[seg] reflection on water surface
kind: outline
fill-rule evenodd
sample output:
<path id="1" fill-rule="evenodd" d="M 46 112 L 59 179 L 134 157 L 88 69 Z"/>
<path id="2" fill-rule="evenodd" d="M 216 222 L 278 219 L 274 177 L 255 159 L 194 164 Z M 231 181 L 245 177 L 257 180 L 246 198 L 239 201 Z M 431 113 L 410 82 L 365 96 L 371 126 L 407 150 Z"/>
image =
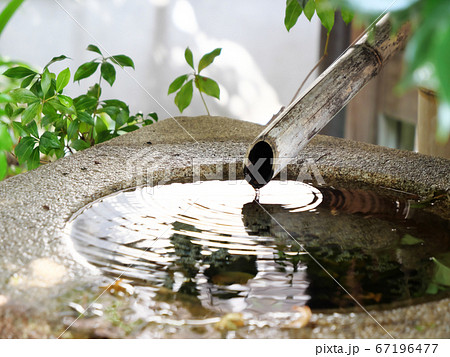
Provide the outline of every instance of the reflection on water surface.
<path id="1" fill-rule="evenodd" d="M 366 306 L 402 301 L 406 303 L 412 299 L 447 288 L 441 281 L 436 281 L 436 259 L 448 252 L 450 244 L 449 222 L 414 207 L 416 202 L 393 196 L 390 192 L 382 194 L 366 190 L 319 188 L 292 181 L 285 182 L 273 181 L 262 188 L 259 202 L 254 202 L 255 192 L 245 181 L 210 181 L 194 184 L 174 184 L 152 188 L 142 188 L 109 196 L 95 203 L 73 219 L 68 228 L 76 250 L 92 264 L 100 268 L 106 275 L 129 280 L 136 286 L 145 286 L 155 299 L 162 299 L 169 292 L 179 299 L 187 299 L 213 311 L 262 313 L 292 311 L 294 306 L 308 305 L 312 308 L 335 308 L 356 306 L 354 302 L 328 274 L 338 281 L 353 297 Z"/>

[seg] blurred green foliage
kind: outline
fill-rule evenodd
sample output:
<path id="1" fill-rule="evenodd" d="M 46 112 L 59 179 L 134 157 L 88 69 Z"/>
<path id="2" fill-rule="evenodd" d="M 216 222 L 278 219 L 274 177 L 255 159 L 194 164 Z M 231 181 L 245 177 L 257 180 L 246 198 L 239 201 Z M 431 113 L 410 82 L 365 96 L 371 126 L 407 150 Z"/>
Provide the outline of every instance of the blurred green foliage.
<path id="1" fill-rule="evenodd" d="M 353 13 L 357 14 L 359 19 L 372 22 L 385 12 L 389 12 L 394 30 L 398 29 L 403 24 L 407 22 L 411 23 L 411 36 L 405 51 L 406 70 L 399 88 L 404 90 L 413 86 L 425 87 L 436 91 L 439 99 L 438 122 L 436 137 L 437 141 L 443 143 L 448 141 L 450 134 L 450 7 L 450 0 L 363 0 L 286 0 L 285 25 L 288 31 L 294 26 L 302 13 L 310 20 L 315 12 L 329 34 L 334 25 L 335 11 L 339 10 L 345 22 L 351 21 Z"/>
<path id="2" fill-rule="evenodd" d="M 0 35 L 4 29 L 11 18 L 20 6 L 24 1 L 25 0 L 10 0 L 6 6 L 3 9 L 0 14 Z"/>

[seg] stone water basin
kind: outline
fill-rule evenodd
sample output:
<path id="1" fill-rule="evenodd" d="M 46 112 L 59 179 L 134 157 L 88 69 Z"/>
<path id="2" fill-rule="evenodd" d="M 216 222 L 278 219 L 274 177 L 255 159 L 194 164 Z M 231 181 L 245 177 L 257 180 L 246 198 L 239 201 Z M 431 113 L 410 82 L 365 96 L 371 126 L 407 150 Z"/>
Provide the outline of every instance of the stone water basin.
<path id="1" fill-rule="evenodd" d="M 5 192 L 0 219 L 3 234 L 0 239 L 4 250 L 1 255 L 2 277 L 0 308 L 0 332 L 2 336 L 91 337 L 390 337 L 448 337 L 449 302 L 444 281 L 435 278 L 448 250 L 448 160 L 320 136 L 311 142 L 288 172 L 289 183 L 274 182 L 258 204 L 254 202 L 251 186 L 241 182 L 240 164 L 249 143 L 261 130 L 260 126 L 224 118 L 177 118 L 193 137 L 188 135 L 171 119 L 1 183 L 0 188 Z M 297 184 L 299 172 L 316 186 Z M 199 174 L 203 184 L 192 184 L 192 177 Z M 200 201 L 192 202 L 204 187 L 206 192 Z M 172 201 L 166 199 L 170 192 L 176 192 Z M 163 200 L 155 200 L 158 191 Z M 76 317 L 88 307 L 82 318 Z M 211 192 L 220 193 L 217 200 Z M 189 186 L 190 195 L 183 192 Z"/>

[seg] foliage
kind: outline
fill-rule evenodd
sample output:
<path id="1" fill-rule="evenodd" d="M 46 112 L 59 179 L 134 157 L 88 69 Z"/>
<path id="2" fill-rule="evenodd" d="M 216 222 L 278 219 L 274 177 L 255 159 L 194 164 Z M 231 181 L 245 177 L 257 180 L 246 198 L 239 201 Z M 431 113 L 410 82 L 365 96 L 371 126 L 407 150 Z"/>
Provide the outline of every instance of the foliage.
<path id="1" fill-rule="evenodd" d="M 73 98 L 67 95 L 63 94 L 71 79 L 70 69 L 66 68 L 57 74 L 50 70 L 51 64 L 68 59 L 63 55 L 53 58 L 40 73 L 24 65 L 13 66 L 5 71 L 3 75 L 11 79 L 20 81 L 20 85 L 9 91 L 1 94 L 2 101 L 6 103 L 4 107 L 2 119 L 3 123 L 2 135 L 6 135 L 4 127 L 8 127 L 14 138 L 19 139 L 14 151 L 19 163 L 26 163 L 28 169 L 37 168 L 43 161 L 41 155 L 48 160 L 62 157 L 70 153 L 85 149 L 95 144 L 103 142 L 124 133 L 138 129 L 139 125 L 149 125 L 158 119 L 154 112 L 145 117 L 141 114 L 130 116 L 129 106 L 122 101 L 115 99 L 104 100 L 100 98 L 102 92 L 101 83 L 103 78 L 111 86 L 115 83 L 116 71 L 113 65 L 134 67 L 133 61 L 125 55 L 118 55 L 105 57 L 96 45 L 88 45 L 87 50 L 101 55 L 91 61 L 83 64 L 77 69 L 73 77 L 74 82 L 90 77 L 100 69 L 98 82 L 89 88 L 87 93 Z M 4 148 L 2 143 L 2 150 L 11 150 L 11 145 Z M 0 171 L 3 166 L 0 162 Z"/>
<path id="2" fill-rule="evenodd" d="M 0 14 L 0 34 L 2 33 L 5 27 L 11 18 L 20 6 L 24 1 L 25 0 L 10 0 L 3 10 Z"/>
<path id="3" fill-rule="evenodd" d="M 6 126 L 0 122 L 0 180 L 1 180 L 6 176 L 7 170 L 7 164 L 6 153 L 12 150 L 13 144 L 10 136 Z"/>
<path id="4" fill-rule="evenodd" d="M 7 93 L 14 88 L 16 88 L 20 85 L 20 81 L 16 79 L 0 76 L 0 131 L 3 135 L 0 135 L 0 146 L 6 149 L 0 149 L 0 182 L 6 175 L 6 177 L 20 173 L 26 168 L 20 165 L 13 159 L 9 153 L 12 151 L 15 142 L 14 138 L 10 136 L 11 130 L 9 130 L 8 121 L 5 111 L 5 105 L 12 99 Z M 29 67 L 25 64 L 20 62 L 8 60 L 8 59 L 0 57 L 0 73 L 3 73 L 5 70 L 15 66 L 20 66 Z M 7 139 L 6 134 L 8 135 L 9 139 Z M 8 156 L 9 160 L 5 160 Z"/>
<path id="5" fill-rule="evenodd" d="M 296 24 L 299 17 L 303 13 L 310 22 L 315 13 L 316 13 L 322 24 L 327 30 L 328 35 L 330 33 L 334 25 L 335 17 L 335 12 L 337 8 L 332 0 L 286 0 L 286 9 L 284 22 L 285 26 L 288 31 Z M 353 12 L 349 11 L 347 7 L 341 5 L 341 15 L 346 24 L 350 23 L 353 17 Z"/>
<path id="6" fill-rule="evenodd" d="M 437 258 L 433 257 L 431 259 L 435 264 L 434 271 L 433 280 L 428 287 L 427 292 L 431 294 L 435 294 L 441 290 L 446 290 L 445 288 L 450 286 L 450 253 L 447 252 L 441 255 Z"/>
<path id="7" fill-rule="evenodd" d="M 394 2 L 390 0 L 286 0 L 286 7 L 285 24 L 288 31 L 293 27 L 302 13 L 310 20 L 316 12 L 322 24 L 327 30 L 329 34 L 334 24 L 334 11 L 340 9 L 343 19 L 347 24 L 352 18 L 352 12 L 357 13 L 361 18 L 372 21 L 386 11 L 390 12 L 394 30 L 406 22 L 410 22 L 412 35 L 405 50 L 405 57 L 407 68 L 402 81 L 399 87 L 403 90 L 412 86 L 422 86 L 436 91 L 439 99 L 438 124 L 436 138 L 439 142 L 445 143 L 450 138 L 450 68 L 449 64 L 450 58 L 450 0 L 403 0 Z"/>
<path id="8" fill-rule="evenodd" d="M 193 87 L 194 83 L 198 90 L 208 115 L 211 115 L 205 101 L 202 93 L 220 99 L 220 89 L 217 82 L 207 77 L 201 76 L 200 72 L 211 64 L 212 64 L 215 58 L 221 54 L 221 48 L 217 48 L 203 56 L 200 60 L 196 70 L 194 63 L 192 51 L 187 47 L 185 51 L 185 59 L 187 63 L 194 71 L 193 73 L 187 73 L 176 78 L 170 85 L 168 91 L 169 95 L 175 92 L 179 92 L 175 95 L 174 101 L 181 113 L 189 106 L 192 100 L 193 92 Z"/>

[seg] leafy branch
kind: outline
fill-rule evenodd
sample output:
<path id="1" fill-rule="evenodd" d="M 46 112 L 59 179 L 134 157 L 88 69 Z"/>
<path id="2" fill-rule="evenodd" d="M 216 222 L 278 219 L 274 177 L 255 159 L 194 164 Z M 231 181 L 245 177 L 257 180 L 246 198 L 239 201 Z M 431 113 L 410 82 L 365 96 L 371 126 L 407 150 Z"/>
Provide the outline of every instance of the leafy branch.
<path id="1" fill-rule="evenodd" d="M 328 0 L 286 0 L 286 7 L 284 22 L 286 28 L 289 32 L 293 26 L 297 23 L 299 17 L 303 13 L 310 22 L 315 13 L 316 13 L 320 20 L 322 25 L 326 28 L 328 36 L 334 26 L 335 18 L 335 13 L 338 8 L 337 5 L 338 1 Z M 344 3 L 339 6 L 342 18 L 346 24 L 349 24 L 353 18 L 354 13 Z"/>
<path id="2" fill-rule="evenodd" d="M 120 55 L 105 57 L 97 46 L 89 45 L 86 49 L 101 56 L 79 66 L 73 77 L 74 82 L 88 78 L 95 74 L 100 66 L 99 80 L 86 93 L 74 98 L 63 94 L 71 79 L 71 73 L 68 67 L 57 74 L 51 71 L 50 66 L 54 63 L 68 59 L 63 55 L 53 58 L 40 73 L 23 65 L 13 66 L 2 74 L 11 79 L 20 80 L 20 86 L 0 95 L 0 99 L 5 103 L 2 117 L 4 124 L 0 124 L 0 133 L 2 140 L 0 148 L 0 175 L 5 172 L 4 152 L 12 150 L 11 140 L 3 142 L 4 138 L 12 133 L 18 142 L 14 149 L 14 153 L 20 164 L 26 163 L 28 169 L 36 168 L 42 163 L 82 150 L 115 137 L 123 133 L 132 131 L 158 120 L 157 114 L 152 113 L 145 117 L 139 113 L 131 117 L 128 105 L 122 101 L 115 99 L 103 100 L 101 84 L 102 78 L 112 86 L 116 78 L 115 66 L 134 68 L 134 63 L 128 56 Z"/>
<path id="3" fill-rule="evenodd" d="M 174 99 L 174 101 L 181 113 L 190 105 L 193 95 L 193 84 L 197 88 L 208 115 L 210 115 L 210 113 L 203 95 L 204 94 L 220 99 L 220 88 L 216 81 L 210 78 L 199 75 L 201 71 L 213 63 L 214 59 L 221 54 L 221 48 L 217 48 L 209 53 L 205 54 L 200 60 L 196 70 L 194 63 L 192 51 L 187 47 L 185 51 L 185 59 L 187 63 L 194 71 L 193 73 L 187 73 L 176 78 L 170 85 L 168 91 L 168 95 L 178 91 Z"/>
<path id="4" fill-rule="evenodd" d="M 304 13 L 305 17 L 310 21 L 316 12 L 322 24 L 327 30 L 326 40 L 324 49 L 324 53 L 307 75 L 294 95 L 290 103 L 292 103 L 298 96 L 301 90 L 309 78 L 328 55 L 328 47 L 331 31 L 334 26 L 336 8 L 330 0 L 287 0 L 286 5 L 285 18 L 284 22 L 285 26 L 288 31 L 296 24 L 301 14 Z M 347 9 L 341 8 L 341 14 L 343 19 L 346 24 L 349 24 L 353 18 L 353 13 Z"/>
<path id="5" fill-rule="evenodd" d="M 374 20 L 387 10 L 390 12 L 390 18 L 394 29 L 398 29 L 403 23 L 409 22 L 411 26 L 411 36 L 405 50 L 406 70 L 398 88 L 402 91 L 414 86 L 425 87 L 437 92 L 439 103 L 436 136 L 437 142 L 446 143 L 450 137 L 450 68 L 449 64 L 450 51 L 450 0 L 407 0 L 395 2 L 388 0 L 286 0 L 285 25 L 288 31 L 294 26 L 302 13 L 310 20 L 316 12 L 322 24 L 327 30 L 327 44 L 330 32 L 334 25 L 335 11 L 339 9 L 343 19 L 347 23 L 351 22 L 354 12 L 361 19 L 365 19 L 369 22 Z"/>

